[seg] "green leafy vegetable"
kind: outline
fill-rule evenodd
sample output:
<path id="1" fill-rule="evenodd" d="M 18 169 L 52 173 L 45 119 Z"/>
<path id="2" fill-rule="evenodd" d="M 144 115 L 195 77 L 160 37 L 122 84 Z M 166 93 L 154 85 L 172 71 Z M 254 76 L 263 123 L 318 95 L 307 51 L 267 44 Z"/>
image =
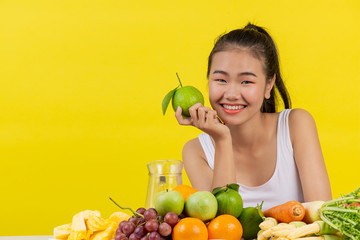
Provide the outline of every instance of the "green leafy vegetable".
<path id="1" fill-rule="evenodd" d="M 337 199 L 332 200 L 324 203 L 320 210 L 320 216 L 322 220 L 332 227 L 336 229 L 346 236 L 354 240 L 360 240 L 360 195 L 359 197 L 360 190 L 360 186 L 358 189 Z"/>

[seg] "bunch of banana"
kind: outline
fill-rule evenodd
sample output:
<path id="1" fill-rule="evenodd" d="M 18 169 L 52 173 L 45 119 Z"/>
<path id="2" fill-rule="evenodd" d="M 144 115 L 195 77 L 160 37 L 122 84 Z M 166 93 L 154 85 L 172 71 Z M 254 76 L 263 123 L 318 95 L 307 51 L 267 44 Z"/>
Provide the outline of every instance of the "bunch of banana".
<path id="1" fill-rule="evenodd" d="M 70 240 L 107 240 L 114 239 L 116 230 L 118 226 L 121 221 L 128 220 L 130 216 L 128 214 L 121 212 L 115 212 L 107 219 L 102 218 L 100 212 L 96 210 L 94 211 L 89 210 L 85 210 L 74 215 L 71 223 L 62 225 L 54 228 L 54 235 L 53 233 L 55 239 Z"/>

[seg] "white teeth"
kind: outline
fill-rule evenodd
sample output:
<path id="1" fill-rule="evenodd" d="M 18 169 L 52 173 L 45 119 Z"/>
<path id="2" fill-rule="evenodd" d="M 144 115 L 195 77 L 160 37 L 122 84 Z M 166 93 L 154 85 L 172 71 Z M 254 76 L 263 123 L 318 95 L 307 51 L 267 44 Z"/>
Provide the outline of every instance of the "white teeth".
<path id="1" fill-rule="evenodd" d="M 225 105 L 224 103 L 223 107 L 230 110 L 236 110 L 244 108 L 246 106 L 239 105 L 233 106 L 235 105 Z"/>

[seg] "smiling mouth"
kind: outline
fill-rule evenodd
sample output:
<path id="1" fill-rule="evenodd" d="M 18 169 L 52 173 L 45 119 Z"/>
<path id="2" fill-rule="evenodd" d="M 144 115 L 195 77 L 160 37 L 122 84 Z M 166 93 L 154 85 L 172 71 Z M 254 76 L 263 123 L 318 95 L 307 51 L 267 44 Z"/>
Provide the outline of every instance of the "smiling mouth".
<path id="1" fill-rule="evenodd" d="M 238 110 L 242 109 L 246 107 L 246 105 L 234 105 L 220 104 L 223 108 L 230 110 Z"/>

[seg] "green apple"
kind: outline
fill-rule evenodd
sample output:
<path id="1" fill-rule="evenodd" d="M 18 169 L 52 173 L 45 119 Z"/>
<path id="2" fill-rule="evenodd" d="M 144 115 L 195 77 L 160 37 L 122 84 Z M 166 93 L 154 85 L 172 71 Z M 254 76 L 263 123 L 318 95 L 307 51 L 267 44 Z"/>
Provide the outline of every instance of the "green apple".
<path id="1" fill-rule="evenodd" d="M 210 220 L 215 217 L 217 213 L 218 205 L 217 201 L 215 197 L 211 192 L 207 191 L 199 191 L 194 193 L 188 197 L 185 203 L 185 211 L 188 216 L 198 218 L 204 221 Z"/>
<path id="2" fill-rule="evenodd" d="M 155 204 L 155 208 L 159 215 L 164 216 L 169 212 L 173 212 L 179 215 L 181 214 L 184 208 L 184 201 L 183 197 L 180 192 L 174 191 L 161 191 L 156 195 L 154 203 Z"/>

